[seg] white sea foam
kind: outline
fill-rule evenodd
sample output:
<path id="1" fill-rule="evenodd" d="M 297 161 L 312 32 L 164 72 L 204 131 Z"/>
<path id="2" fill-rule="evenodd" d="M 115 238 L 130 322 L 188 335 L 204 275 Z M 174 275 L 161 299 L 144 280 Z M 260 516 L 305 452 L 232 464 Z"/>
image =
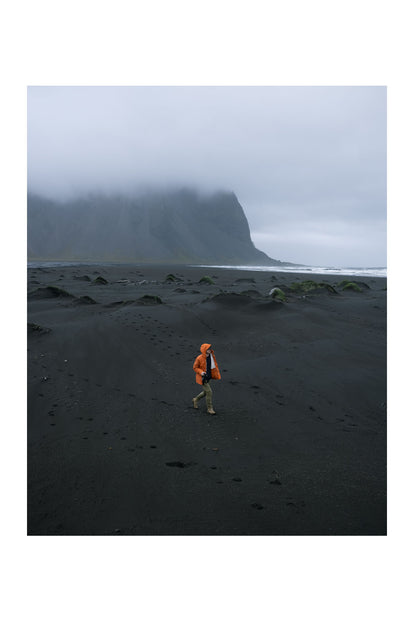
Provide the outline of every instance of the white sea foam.
<path id="1" fill-rule="evenodd" d="M 256 271 L 279 272 L 291 273 L 308 274 L 334 275 L 353 276 L 387 277 L 387 267 L 332 267 L 310 266 L 251 266 L 243 265 L 239 266 L 229 265 L 199 265 L 195 267 L 204 267 Z"/>

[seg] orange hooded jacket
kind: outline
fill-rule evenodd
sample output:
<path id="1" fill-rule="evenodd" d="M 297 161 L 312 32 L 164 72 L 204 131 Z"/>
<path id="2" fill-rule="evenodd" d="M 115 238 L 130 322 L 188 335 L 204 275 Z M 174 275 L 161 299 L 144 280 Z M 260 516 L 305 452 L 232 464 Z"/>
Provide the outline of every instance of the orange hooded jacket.
<path id="1" fill-rule="evenodd" d="M 193 369 L 196 374 L 196 382 L 201 385 L 203 384 L 202 379 L 202 373 L 207 371 L 207 356 L 206 352 L 211 346 L 211 344 L 205 344 L 207 343 L 201 345 L 200 350 L 202 353 L 196 359 L 193 365 Z M 213 349 L 211 353 L 216 367 L 211 369 L 211 375 L 212 379 L 221 379 L 221 375 L 218 367 L 215 355 Z"/>

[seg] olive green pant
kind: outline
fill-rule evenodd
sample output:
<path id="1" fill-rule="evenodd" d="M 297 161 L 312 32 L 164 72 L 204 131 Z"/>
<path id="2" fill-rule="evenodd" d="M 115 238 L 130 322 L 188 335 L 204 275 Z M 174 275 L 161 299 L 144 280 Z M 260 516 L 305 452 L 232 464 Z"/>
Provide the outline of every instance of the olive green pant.
<path id="1" fill-rule="evenodd" d="M 209 409 L 213 409 L 212 398 L 212 391 L 211 387 L 209 383 L 205 383 L 204 385 L 203 383 L 203 388 L 202 392 L 195 397 L 196 402 L 197 401 L 205 397 L 206 397 L 207 408 Z"/>

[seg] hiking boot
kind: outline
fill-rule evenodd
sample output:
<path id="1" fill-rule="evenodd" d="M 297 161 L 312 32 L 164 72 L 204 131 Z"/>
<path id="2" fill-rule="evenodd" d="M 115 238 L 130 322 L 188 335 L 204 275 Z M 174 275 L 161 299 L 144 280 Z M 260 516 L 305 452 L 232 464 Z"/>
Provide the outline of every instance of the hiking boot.
<path id="1" fill-rule="evenodd" d="M 198 407 L 197 400 L 198 399 L 194 398 L 192 400 L 194 409 L 199 409 Z"/>
<path id="2" fill-rule="evenodd" d="M 212 409 L 208 409 L 207 411 L 209 415 L 210 414 L 213 415 L 217 413 Z"/>

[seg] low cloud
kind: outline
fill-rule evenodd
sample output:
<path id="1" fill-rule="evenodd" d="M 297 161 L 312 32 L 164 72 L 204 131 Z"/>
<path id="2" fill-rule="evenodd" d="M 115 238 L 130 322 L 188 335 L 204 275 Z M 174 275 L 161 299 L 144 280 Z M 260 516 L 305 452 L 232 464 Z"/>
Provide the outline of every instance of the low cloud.
<path id="1" fill-rule="evenodd" d="M 386 89 L 379 87 L 30 87 L 28 93 L 28 189 L 53 198 L 65 199 L 87 191 L 134 191 L 138 188 L 187 185 L 205 190 L 225 189 L 235 192 L 247 215 L 256 245 L 275 258 L 314 264 L 318 257 L 326 264 L 368 265 L 385 264 L 386 196 Z"/>

